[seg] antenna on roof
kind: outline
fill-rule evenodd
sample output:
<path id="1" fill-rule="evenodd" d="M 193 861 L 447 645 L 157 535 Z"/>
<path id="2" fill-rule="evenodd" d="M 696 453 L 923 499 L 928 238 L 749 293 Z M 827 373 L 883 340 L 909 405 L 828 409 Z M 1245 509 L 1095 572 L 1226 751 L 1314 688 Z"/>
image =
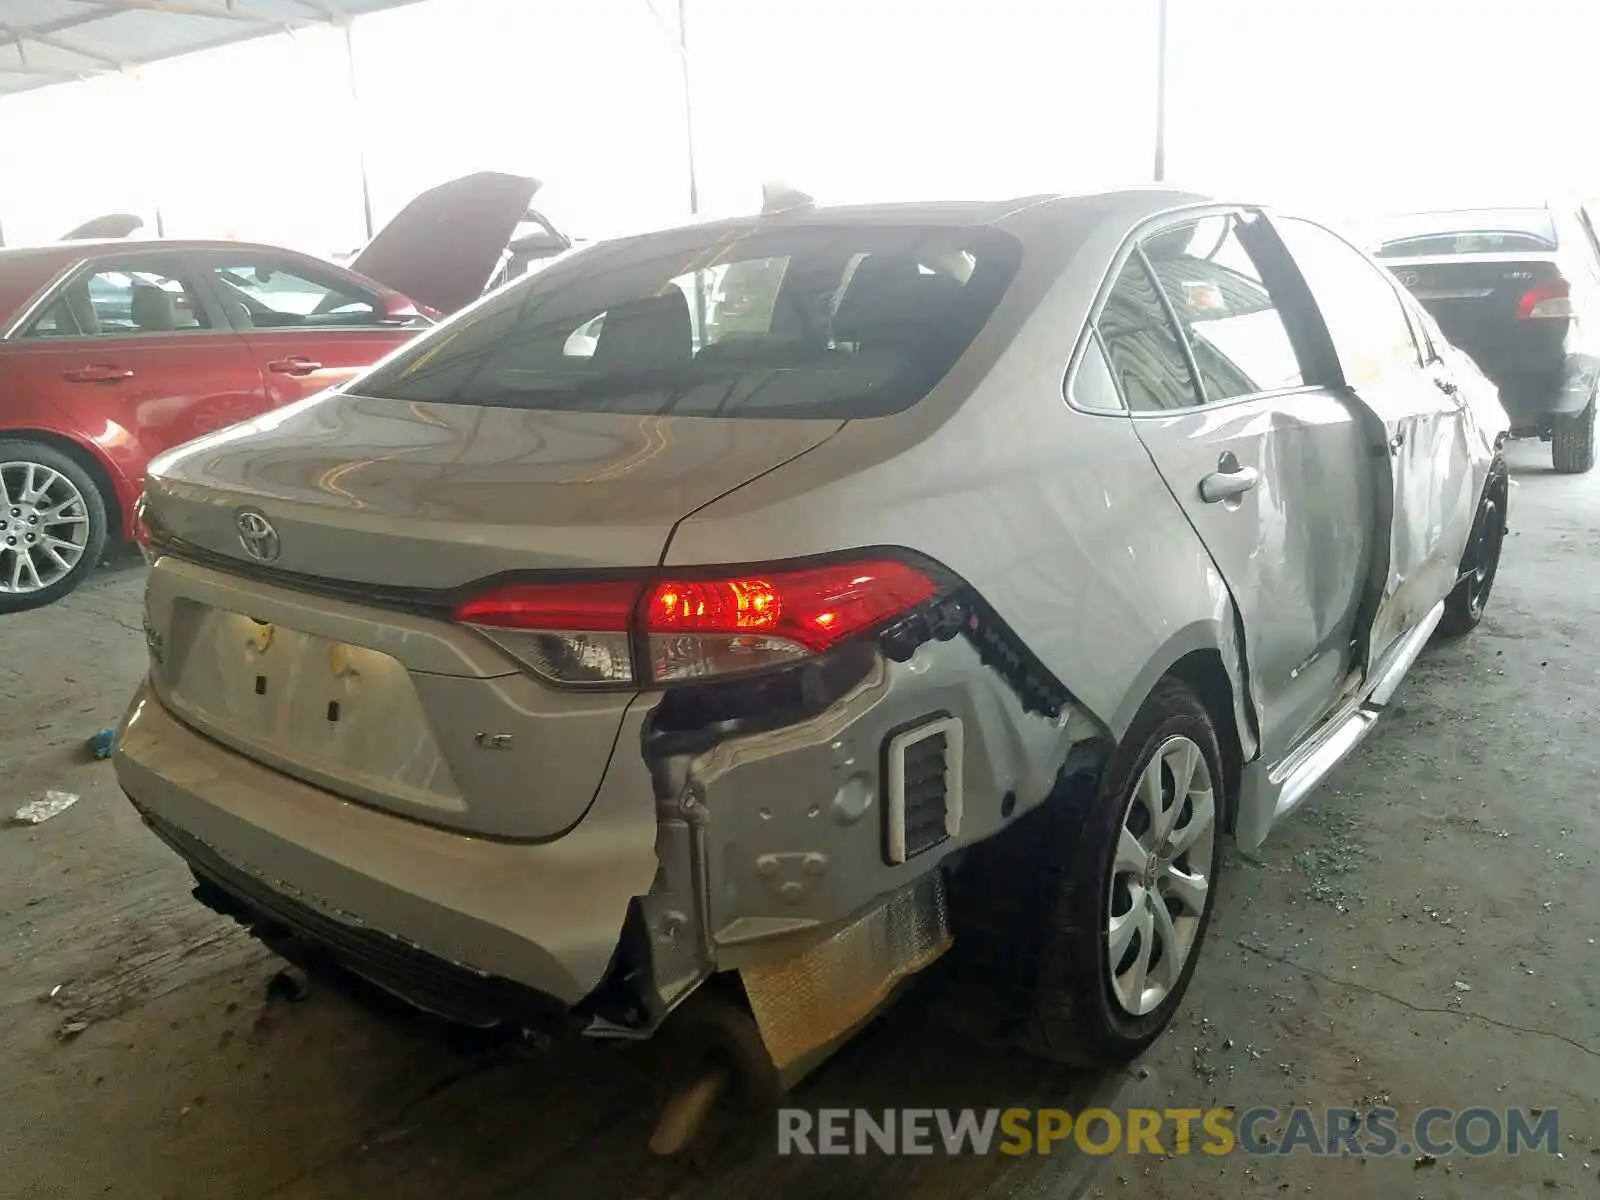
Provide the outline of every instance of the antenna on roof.
<path id="1" fill-rule="evenodd" d="M 815 199 L 808 194 L 780 182 L 770 181 L 762 185 L 762 215 L 775 215 L 788 212 L 808 210 L 815 207 Z"/>

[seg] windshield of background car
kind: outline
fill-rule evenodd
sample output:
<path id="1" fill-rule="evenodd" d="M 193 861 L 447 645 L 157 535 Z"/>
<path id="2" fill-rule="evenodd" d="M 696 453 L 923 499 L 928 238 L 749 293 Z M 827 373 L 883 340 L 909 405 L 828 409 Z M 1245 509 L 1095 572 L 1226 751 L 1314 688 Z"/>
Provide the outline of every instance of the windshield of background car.
<path id="1" fill-rule="evenodd" d="M 910 407 L 940 381 L 981 330 L 1015 274 L 1022 250 L 1015 240 L 992 229 L 856 226 L 708 231 L 704 243 L 686 244 L 681 235 L 642 238 L 598 249 L 593 256 L 513 285 L 355 381 L 350 389 L 364 395 L 410 401 L 638 415 L 848 419 L 883 415 Z"/>
<path id="2" fill-rule="evenodd" d="M 1494 209 L 1412 214 L 1389 219 L 1382 228 L 1380 244 L 1374 257 L 1392 258 L 1523 251 L 1553 251 L 1558 241 L 1549 210 L 1531 209 Z"/>

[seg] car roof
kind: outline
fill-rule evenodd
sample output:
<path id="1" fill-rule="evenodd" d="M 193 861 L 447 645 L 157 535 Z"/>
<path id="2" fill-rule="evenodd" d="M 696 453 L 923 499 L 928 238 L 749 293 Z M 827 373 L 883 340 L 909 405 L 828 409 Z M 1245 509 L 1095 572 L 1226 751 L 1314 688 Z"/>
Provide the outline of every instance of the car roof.
<path id="1" fill-rule="evenodd" d="M 54 280 L 62 271 L 83 260 L 103 255 L 194 250 L 221 250 L 299 254 L 282 247 L 224 239 L 88 239 L 17 247 L 0 247 L 0 323 L 25 307 L 41 289 Z"/>
<path id="2" fill-rule="evenodd" d="M 28 260 L 65 263 L 92 256 L 99 252 L 118 252 L 207 250 L 218 249 L 260 251 L 299 254 L 282 246 L 225 239 L 89 239 L 0 248 L 0 265 Z"/>
<path id="3" fill-rule="evenodd" d="M 774 213 L 710 219 L 636 233 L 610 240 L 609 244 L 644 241 L 690 239 L 698 243 L 709 237 L 744 235 L 756 230 L 814 226 L 819 227 L 892 225 L 961 228 L 997 227 L 1008 228 L 1029 217 L 1042 217 L 1048 225 L 1096 225 L 1115 219 L 1131 225 L 1164 211 L 1221 202 L 1213 196 L 1155 186 L 1146 186 L 1077 194 L 1039 193 L 999 200 L 886 202 L 835 206 L 807 206 Z M 572 258 L 580 259 L 609 243 L 601 241 L 576 251 Z"/>

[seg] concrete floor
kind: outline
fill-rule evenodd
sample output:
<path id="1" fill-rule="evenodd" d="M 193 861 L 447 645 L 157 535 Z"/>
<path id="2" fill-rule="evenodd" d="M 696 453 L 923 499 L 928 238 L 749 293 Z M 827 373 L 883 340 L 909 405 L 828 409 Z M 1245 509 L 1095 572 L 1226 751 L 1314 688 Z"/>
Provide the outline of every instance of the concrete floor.
<path id="1" fill-rule="evenodd" d="M 1135 1073 L 1088 1080 L 987 1049 L 956 1031 L 935 987 L 912 993 L 898 1021 L 879 1023 L 820 1072 L 797 1098 L 804 1105 L 1082 1106 L 1093 1101 L 1159 1107 L 1393 1103 L 1405 1116 L 1432 1105 L 1559 1108 L 1564 1155 L 1441 1161 L 1214 1157 L 777 1161 L 769 1126 L 734 1123 L 701 1163 L 662 1169 L 641 1153 L 659 1091 L 648 1062 L 584 1045 L 531 1057 L 461 1056 L 319 989 L 302 1005 L 263 1001 L 274 961 L 188 898 L 186 871 L 146 833 L 116 791 L 108 764 L 85 762 L 82 738 L 114 720 L 143 664 L 137 567 L 110 568 L 63 605 L 0 622 L 0 799 L 7 811 L 53 787 L 81 794 L 78 805 L 41 827 L 0 829 L 0 1195 L 180 1197 L 746 1197 L 1068 1196 L 1079 1190 L 1141 1200 L 1306 1194 L 1347 1197 L 1508 1197 L 1600 1191 L 1600 901 L 1595 900 L 1600 839 L 1600 472 L 1577 479 L 1550 474 L 1547 448 L 1513 446 L 1512 534 L 1488 619 L 1470 639 L 1429 649 L 1400 693 L 1397 711 L 1253 861 L 1233 855 L 1207 952 L 1179 1021 Z"/>

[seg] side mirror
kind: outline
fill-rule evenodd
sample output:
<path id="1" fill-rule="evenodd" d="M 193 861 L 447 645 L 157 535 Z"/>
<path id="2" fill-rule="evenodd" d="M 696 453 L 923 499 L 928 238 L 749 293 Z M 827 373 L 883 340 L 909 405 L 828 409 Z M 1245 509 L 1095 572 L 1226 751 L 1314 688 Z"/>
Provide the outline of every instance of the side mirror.
<path id="1" fill-rule="evenodd" d="M 520 236 L 513 236 L 508 248 L 514 258 L 526 261 L 532 261 L 555 256 L 571 248 L 572 240 L 558 230 L 538 210 L 528 209 L 518 226 L 534 225 L 533 230 Z"/>
<path id="2" fill-rule="evenodd" d="M 571 241 L 563 235 L 539 232 L 517 239 L 510 243 L 509 248 L 513 255 L 521 259 L 536 260 L 555 256 L 564 252 L 571 247 Z"/>

